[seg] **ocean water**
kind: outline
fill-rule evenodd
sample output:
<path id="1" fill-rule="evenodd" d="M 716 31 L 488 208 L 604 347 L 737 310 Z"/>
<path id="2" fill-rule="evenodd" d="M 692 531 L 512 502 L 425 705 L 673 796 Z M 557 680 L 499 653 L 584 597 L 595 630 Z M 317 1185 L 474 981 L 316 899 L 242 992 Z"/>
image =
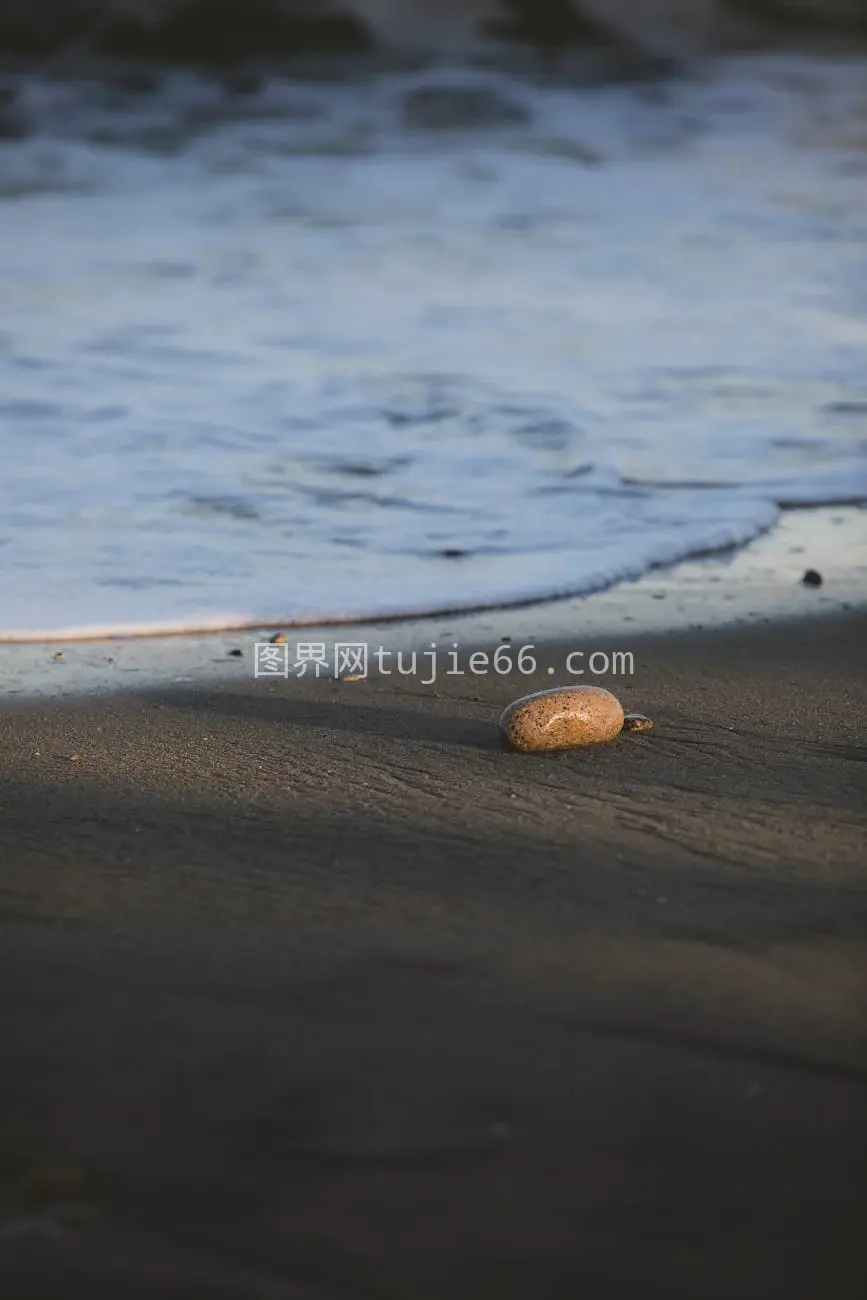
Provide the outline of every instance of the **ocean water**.
<path id="1" fill-rule="evenodd" d="M 774 526 L 782 508 L 867 499 L 867 62 L 862 58 L 763 53 L 707 59 L 664 79 L 617 82 L 456 60 L 335 75 L 278 71 L 234 78 L 175 68 L 148 72 L 11 69 L 3 74 L 0 140 L 0 641 L 335 621 L 484 607 L 593 591 L 692 555 L 741 546 Z"/>

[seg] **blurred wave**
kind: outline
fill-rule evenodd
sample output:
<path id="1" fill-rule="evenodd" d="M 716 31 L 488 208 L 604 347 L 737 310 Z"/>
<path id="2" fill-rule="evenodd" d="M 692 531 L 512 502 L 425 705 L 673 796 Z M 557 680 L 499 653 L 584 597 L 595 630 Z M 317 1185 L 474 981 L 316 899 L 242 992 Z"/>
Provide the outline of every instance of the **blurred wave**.
<path id="1" fill-rule="evenodd" d="M 0 142 L 0 540 L 4 565 L 0 640 L 349 620 L 491 606 L 595 590 L 697 553 L 741 546 L 774 524 L 782 507 L 867 500 L 867 206 L 867 86 L 864 60 L 785 56 L 730 59 L 668 83 L 592 86 L 452 63 L 329 81 L 271 73 L 242 91 L 190 68 L 161 69 L 146 86 L 120 88 L 109 80 L 11 72 L 21 132 Z"/>
<path id="2" fill-rule="evenodd" d="M 595 590 L 694 554 L 741 546 L 775 523 L 780 508 L 867 499 L 867 205 L 867 60 L 851 49 L 867 0 L 729 0 L 484 0 L 0 0 L 0 535 L 4 585 L 0 640 L 326 621 L 472 608 Z M 711 58 L 677 73 L 674 64 L 732 46 L 791 41 L 812 29 L 806 51 Z"/>

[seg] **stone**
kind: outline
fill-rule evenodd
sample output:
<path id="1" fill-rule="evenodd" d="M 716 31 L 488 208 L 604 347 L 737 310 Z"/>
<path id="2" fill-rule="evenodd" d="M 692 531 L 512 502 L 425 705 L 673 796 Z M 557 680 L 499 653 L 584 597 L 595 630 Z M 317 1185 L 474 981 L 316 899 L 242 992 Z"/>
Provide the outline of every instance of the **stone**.
<path id="1" fill-rule="evenodd" d="M 500 725 L 506 740 L 513 748 L 523 751 L 541 751 L 570 748 L 611 741 L 622 731 L 625 712 L 614 694 L 600 687 L 586 686 L 569 686 L 543 691 L 523 697 L 508 706 L 501 716 Z"/>
<path id="2" fill-rule="evenodd" d="M 651 719 L 645 715 L 633 712 L 625 714 L 624 719 L 623 730 L 627 732 L 648 732 L 653 730 L 654 725 Z"/>

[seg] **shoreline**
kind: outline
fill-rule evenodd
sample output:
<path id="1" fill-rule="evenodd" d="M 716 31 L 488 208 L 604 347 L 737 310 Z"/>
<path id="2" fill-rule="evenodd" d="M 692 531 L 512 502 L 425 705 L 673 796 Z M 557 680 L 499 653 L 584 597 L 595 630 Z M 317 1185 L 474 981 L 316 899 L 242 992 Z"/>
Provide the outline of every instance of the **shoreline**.
<path id="1" fill-rule="evenodd" d="M 772 530 L 735 552 L 693 559 L 589 595 L 458 614 L 328 625 L 286 626 L 276 623 L 251 630 L 66 642 L 59 638 L 22 644 L 0 643 L 0 693 L 8 699 L 46 698 L 119 691 L 253 675 L 254 646 L 281 629 L 290 643 L 325 642 L 330 656 L 335 641 L 363 640 L 406 653 L 436 644 L 489 650 L 506 639 L 523 644 L 574 637 L 576 650 L 583 649 L 587 638 L 608 642 L 612 649 L 628 649 L 628 642 L 640 636 L 837 614 L 867 606 L 867 508 L 834 506 L 786 510 Z M 824 580 L 819 588 L 804 588 L 799 581 L 806 569 L 818 569 Z"/>
<path id="2" fill-rule="evenodd" d="M 107 1300 L 120 1294 L 321 1300 L 366 1293 L 415 1300 L 559 1300 L 563 1296 L 797 1300 L 858 1291 L 867 1190 L 866 848 L 864 611 L 636 637 L 636 675 L 614 691 L 654 720 L 656 730 L 582 750 L 535 756 L 504 750 L 496 731 L 500 708 L 518 694 L 547 684 L 543 666 L 573 641 L 539 639 L 536 678 L 448 678 L 428 690 L 405 678 L 204 681 L 71 699 L 19 701 L 0 714 L 0 1042 L 0 1289 L 28 1300 Z"/>

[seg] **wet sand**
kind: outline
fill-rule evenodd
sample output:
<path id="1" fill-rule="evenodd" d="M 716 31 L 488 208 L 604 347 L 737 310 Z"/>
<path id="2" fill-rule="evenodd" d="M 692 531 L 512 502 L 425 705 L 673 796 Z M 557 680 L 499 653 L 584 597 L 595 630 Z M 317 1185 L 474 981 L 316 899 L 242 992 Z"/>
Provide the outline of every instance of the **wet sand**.
<path id="1" fill-rule="evenodd" d="M 545 643 L 565 638 L 572 647 L 584 648 L 591 640 L 614 648 L 629 647 L 639 634 L 719 628 L 814 616 L 838 615 L 862 607 L 867 589 L 867 507 L 835 506 L 784 511 L 772 529 L 744 548 L 689 560 L 591 594 L 506 608 L 358 625 L 284 627 L 288 642 L 362 640 L 397 651 L 429 646 L 433 639 L 441 647 L 495 644 L 503 633 L 511 636 L 514 644 Z M 57 633 L 50 643 L 0 643 L 0 688 L 7 696 L 25 698 L 70 696 L 208 681 L 249 674 L 255 642 L 266 640 L 280 624 L 264 624 L 260 628 L 219 633 L 70 642 Z M 824 579 L 820 587 L 807 587 L 800 581 L 806 569 L 818 570 Z"/>
<path id="2" fill-rule="evenodd" d="M 248 659 L 241 678 L 72 701 L 7 702 L 0 717 L 0 1294 L 23 1300 L 195 1297 L 438 1300 L 638 1296 L 714 1300 L 860 1295 L 866 1279 L 862 1234 L 867 1208 L 867 880 L 863 656 L 867 615 L 852 613 L 796 622 L 631 638 L 635 676 L 606 683 L 657 727 L 592 750 L 537 757 L 503 750 L 495 720 L 510 698 L 553 683 L 547 671 L 573 646 L 537 643 L 538 677 L 449 676 L 426 688 L 415 679 L 253 681 Z"/>

